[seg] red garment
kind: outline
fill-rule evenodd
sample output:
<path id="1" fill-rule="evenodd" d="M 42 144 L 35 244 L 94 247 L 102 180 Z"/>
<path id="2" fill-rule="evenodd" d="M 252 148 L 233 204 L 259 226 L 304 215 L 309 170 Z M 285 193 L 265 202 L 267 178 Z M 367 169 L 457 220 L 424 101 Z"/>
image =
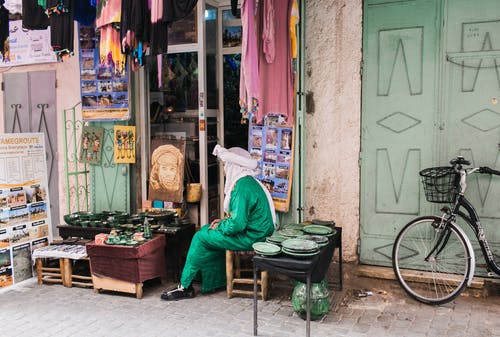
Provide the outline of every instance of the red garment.
<path id="1" fill-rule="evenodd" d="M 257 123 L 261 123 L 265 115 L 270 114 L 280 114 L 285 117 L 289 126 L 293 125 L 294 109 L 293 72 L 292 73 L 290 30 L 289 26 L 290 20 L 290 16 L 293 0 L 266 0 L 259 3 L 260 30 L 258 36 L 262 38 L 261 42 L 262 48 L 259 48 L 259 107 L 257 110 L 256 119 Z"/>

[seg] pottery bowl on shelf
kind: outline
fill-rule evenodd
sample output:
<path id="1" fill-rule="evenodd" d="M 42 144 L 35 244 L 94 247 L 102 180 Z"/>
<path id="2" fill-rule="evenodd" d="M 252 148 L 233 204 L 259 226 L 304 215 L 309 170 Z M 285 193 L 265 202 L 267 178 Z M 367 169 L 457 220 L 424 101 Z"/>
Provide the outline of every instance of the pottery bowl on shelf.
<path id="1" fill-rule="evenodd" d="M 101 227 L 101 221 L 97 220 L 92 220 L 90 221 L 89 222 L 89 227 L 94 227 L 92 228 Z"/>
<path id="2" fill-rule="evenodd" d="M 76 221 L 77 223 L 79 220 L 79 216 L 74 214 L 67 214 L 63 216 L 64 220 L 67 225 L 74 226 Z"/>
<path id="3" fill-rule="evenodd" d="M 86 220 L 78 222 L 80 223 L 81 227 L 88 227 L 90 226 L 90 222 L 89 220 Z"/>

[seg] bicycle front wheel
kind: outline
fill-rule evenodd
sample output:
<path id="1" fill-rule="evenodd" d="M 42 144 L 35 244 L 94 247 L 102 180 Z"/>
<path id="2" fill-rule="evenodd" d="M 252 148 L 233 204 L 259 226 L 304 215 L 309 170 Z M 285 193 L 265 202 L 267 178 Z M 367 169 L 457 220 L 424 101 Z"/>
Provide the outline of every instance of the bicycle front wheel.
<path id="1" fill-rule="evenodd" d="M 455 224 L 451 223 L 446 226 L 440 226 L 442 219 L 435 216 L 426 216 L 415 219 L 406 225 L 397 236 L 393 249 L 392 258 L 394 272 L 400 284 L 409 295 L 420 302 L 437 305 L 451 301 L 463 290 L 467 283 L 471 266 L 471 257 L 473 253 L 469 249 L 462 231 L 458 230 Z"/>

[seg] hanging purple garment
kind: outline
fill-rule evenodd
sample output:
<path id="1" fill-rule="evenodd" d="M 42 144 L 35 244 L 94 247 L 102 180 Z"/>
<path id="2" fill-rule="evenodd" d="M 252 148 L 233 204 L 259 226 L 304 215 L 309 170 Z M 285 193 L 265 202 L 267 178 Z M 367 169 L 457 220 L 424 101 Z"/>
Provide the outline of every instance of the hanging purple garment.
<path id="1" fill-rule="evenodd" d="M 243 0 L 241 9 L 242 31 L 242 48 L 240 74 L 240 95 L 239 100 L 242 116 L 243 118 L 248 119 L 250 113 L 256 114 L 258 107 L 259 83 L 258 53 L 255 26 L 256 0 Z"/>
<path id="2" fill-rule="evenodd" d="M 260 32 L 258 35 L 261 39 L 262 48 L 259 48 L 259 108 L 256 115 L 257 123 L 261 123 L 265 115 L 270 114 L 280 114 L 284 116 L 289 126 L 293 125 L 294 107 L 293 76 L 291 58 L 291 47 L 289 21 L 293 0 L 266 0 L 259 3 Z"/>
<path id="3" fill-rule="evenodd" d="M 22 26 L 24 29 L 35 30 L 46 30 L 49 24 L 49 20 L 42 7 L 38 5 L 38 0 L 23 0 L 22 5 Z"/>

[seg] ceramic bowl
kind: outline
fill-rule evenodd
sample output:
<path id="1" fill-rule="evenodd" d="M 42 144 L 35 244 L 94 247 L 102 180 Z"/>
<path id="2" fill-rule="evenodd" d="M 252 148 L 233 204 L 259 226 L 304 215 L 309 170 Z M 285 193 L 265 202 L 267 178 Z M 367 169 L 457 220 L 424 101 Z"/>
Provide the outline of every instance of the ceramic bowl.
<path id="1" fill-rule="evenodd" d="M 90 222 L 89 220 L 86 220 L 78 222 L 80 223 L 81 227 L 88 227 L 90 226 Z"/>

